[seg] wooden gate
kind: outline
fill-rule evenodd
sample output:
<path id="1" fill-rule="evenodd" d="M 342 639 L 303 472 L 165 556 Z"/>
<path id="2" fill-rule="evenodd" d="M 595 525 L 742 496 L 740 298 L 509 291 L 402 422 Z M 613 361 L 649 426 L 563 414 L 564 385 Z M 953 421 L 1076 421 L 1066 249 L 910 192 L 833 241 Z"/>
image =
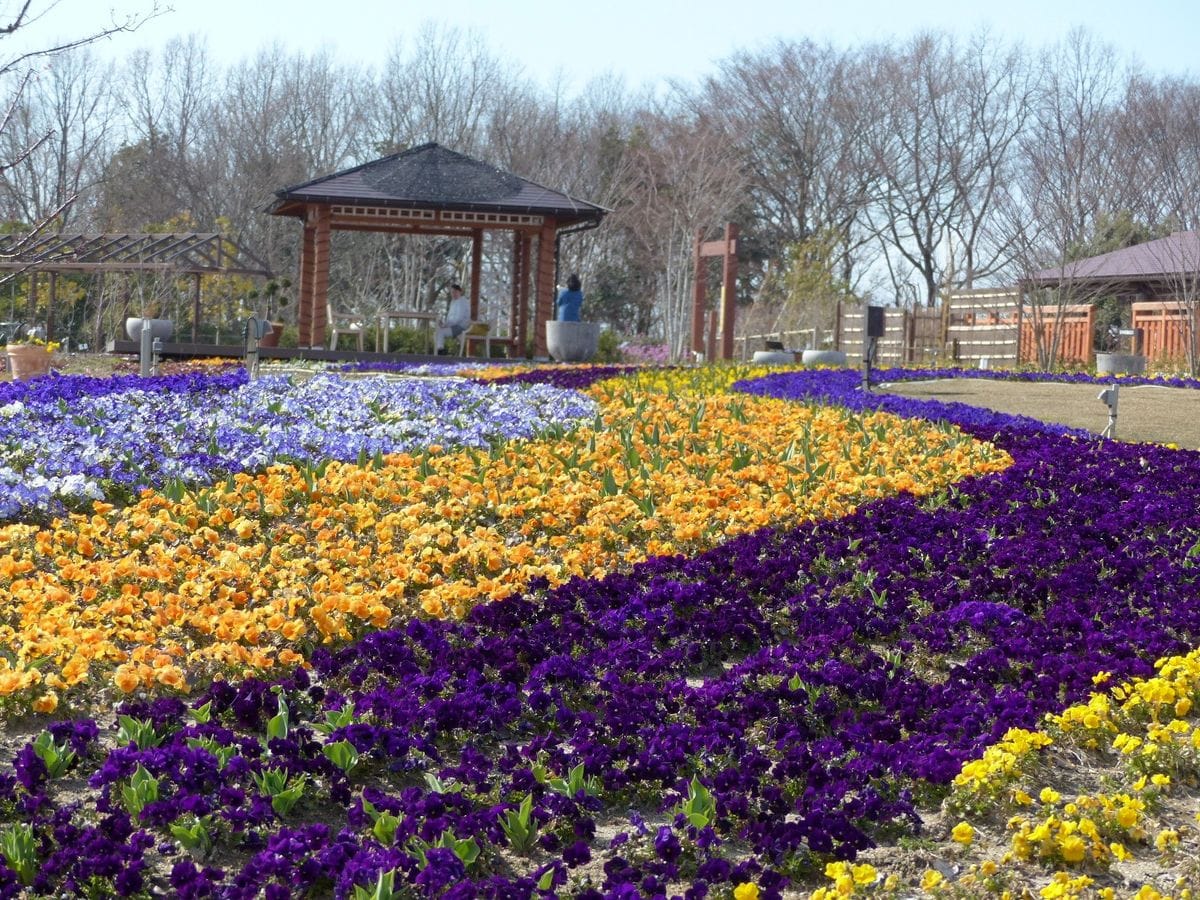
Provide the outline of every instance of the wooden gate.
<path id="1" fill-rule="evenodd" d="M 1132 303 L 1132 328 L 1142 330 L 1142 351 L 1149 361 L 1161 364 L 1186 364 L 1188 357 L 1188 343 L 1195 338 L 1200 321 L 1195 304 L 1184 301 L 1150 301 Z M 1191 320 L 1190 330 L 1188 326 L 1189 316 Z"/>
<path id="2" fill-rule="evenodd" d="M 923 309 L 911 310 L 898 307 L 885 307 L 885 335 L 877 341 L 875 362 L 880 365 L 929 364 L 937 360 L 942 352 L 942 313 L 935 309 Z M 835 334 L 835 347 L 846 353 L 850 360 L 861 360 L 862 356 L 866 314 L 862 306 L 845 307 L 839 304 Z"/>
<path id="3" fill-rule="evenodd" d="M 1021 362 L 1035 364 L 1039 362 L 1039 345 L 1047 350 L 1055 343 L 1056 332 L 1058 338 L 1055 359 L 1057 364 L 1089 366 L 1093 363 L 1094 345 L 1095 308 L 1089 304 L 1074 304 L 1065 306 L 1049 305 L 1038 307 L 1026 307 L 1021 319 L 1019 357 Z"/>

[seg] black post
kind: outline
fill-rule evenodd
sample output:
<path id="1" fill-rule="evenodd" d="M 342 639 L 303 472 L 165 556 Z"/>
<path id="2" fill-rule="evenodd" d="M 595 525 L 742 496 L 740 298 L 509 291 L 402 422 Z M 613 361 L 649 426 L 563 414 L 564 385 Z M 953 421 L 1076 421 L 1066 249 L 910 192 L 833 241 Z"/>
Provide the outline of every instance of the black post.
<path id="1" fill-rule="evenodd" d="M 878 338 L 883 337 L 885 329 L 885 315 L 883 307 L 867 306 L 866 311 L 863 345 L 863 391 L 870 391 L 870 369 L 876 354 Z"/>

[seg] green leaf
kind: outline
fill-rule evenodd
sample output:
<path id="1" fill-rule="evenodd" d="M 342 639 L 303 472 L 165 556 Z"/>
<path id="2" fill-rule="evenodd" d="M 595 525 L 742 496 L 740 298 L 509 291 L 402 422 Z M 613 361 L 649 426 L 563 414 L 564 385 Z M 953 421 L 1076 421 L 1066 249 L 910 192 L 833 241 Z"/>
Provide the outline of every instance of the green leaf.
<path id="1" fill-rule="evenodd" d="M 353 744 L 345 740 L 342 740 L 328 744 L 323 747 L 323 754 L 344 773 L 349 774 L 357 765 L 359 761 L 359 754 Z"/>

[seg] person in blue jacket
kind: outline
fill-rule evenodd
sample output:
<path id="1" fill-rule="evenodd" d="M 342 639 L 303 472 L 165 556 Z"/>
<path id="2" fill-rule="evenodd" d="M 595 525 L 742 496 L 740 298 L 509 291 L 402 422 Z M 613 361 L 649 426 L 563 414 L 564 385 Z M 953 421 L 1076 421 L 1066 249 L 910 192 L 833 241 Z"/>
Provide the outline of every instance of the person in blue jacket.
<path id="1" fill-rule="evenodd" d="M 567 280 L 567 287 L 560 294 L 557 300 L 557 317 L 559 321 L 580 321 L 581 306 L 583 301 L 580 277 L 576 274 L 571 274 Z"/>

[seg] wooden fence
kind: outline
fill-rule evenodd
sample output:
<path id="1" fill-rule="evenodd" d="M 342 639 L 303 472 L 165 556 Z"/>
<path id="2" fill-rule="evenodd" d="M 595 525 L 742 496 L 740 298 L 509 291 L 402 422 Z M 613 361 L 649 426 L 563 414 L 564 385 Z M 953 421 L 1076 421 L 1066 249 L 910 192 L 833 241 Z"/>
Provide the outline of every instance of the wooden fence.
<path id="1" fill-rule="evenodd" d="M 945 306 L 947 356 L 955 361 L 978 367 L 1015 365 L 1019 359 L 1019 323 L 1021 311 L 1020 293 L 1012 289 L 975 289 L 955 292 L 949 298 Z"/>
<path id="2" fill-rule="evenodd" d="M 920 309 L 914 310 L 888 306 L 885 310 L 885 332 L 877 343 L 875 362 L 879 365 L 895 365 L 932 363 L 941 357 L 945 346 L 942 337 L 942 312 L 935 309 Z M 835 348 L 846 353 L 849 360 L 862 361 L 866 314 L 864 307 L 838 306 Z"/>
<path id="3" fill-rule="evenodd" d="M 1089 304 L 1071 304 L 1062 306 L 1048 305 L 1034 312 L 1027 310 L 1020 323 L 1020 347 L 1019 358 L 1022 363 L 1038 364 L 1039 360 L 1039 345 L 1045 353 L 1058 342 L 1054 358 L 1057 364 L 1090 366 L 1094 362 L 1095 326 L 1095 307 Z"/>
<path id="4" fill-rule="evenodd" d="M 1187 364 L 1188 356 L 1188 343 L 1194 341 L 1200 321 L 1196 304 L 1174 301 L 1149 301 L 1132 303 L 1131 328 L 1142 331 L 1142 351 L 1150 362 L 1161 363 Z"/>
<path id="5" fill-rule="evenodd" d="M 1069 365 L 1090 365 L 1093 359 L 1094 308 L 1087 305 L 1042 308 L 1036 314 L 1023 304 L 1020 293 L 1011 287 L 956 291 L 940 309 L 885 308 L 885 336 L 879 343 L 876 360 L 881 364 L 905 364 L 916 365 L 955 362 L 976 366 L 1009 366 L 1038 363 L 1038 335 L 1047 348 L 1059 331 L 1057 361 Z M 861 359 L 865 314 L 861 307 L 839 308 L 835 346 L 853 359 Z"/>

